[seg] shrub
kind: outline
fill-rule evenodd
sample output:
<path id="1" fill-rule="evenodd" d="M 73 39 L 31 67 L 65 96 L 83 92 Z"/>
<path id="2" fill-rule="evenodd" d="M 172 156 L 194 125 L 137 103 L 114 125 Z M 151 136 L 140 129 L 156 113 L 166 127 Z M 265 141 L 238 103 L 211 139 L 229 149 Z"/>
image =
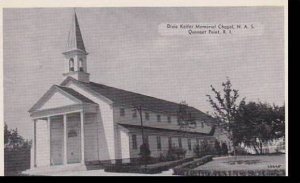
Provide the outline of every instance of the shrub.
<path id="1" fill-rule="evenodd" d="M 146 163 L 150 160 L 151 156 L 150 158 L 151 151 L 150 151 L 148 143 L 143 143 L 140 147 L 140 152 L 139 154 L 141 158 L 142 162 Z"/>
<path id="2" fill-rule="evenodd" d="M 173 147 L 169 148 L 169 149 L 167 153 L 167 159 L 170 160 L 174 160 L 184 158 L 186 153 L 186 150 L 180 147 Z"/>
<path id="3" fill-rule="evenodd" d="M 214 146 L 214 153 L 213 154 L 217 155 L 221 155 L 222 153 L 220 144 L 218 140 L 216 140 Z"/>
<path id="4" fill-rule="evenodd" d="M 227 144 L 223 142 L 221 147 L 222 155 L 227 155 L 228 153 L 228 149 Z"/>

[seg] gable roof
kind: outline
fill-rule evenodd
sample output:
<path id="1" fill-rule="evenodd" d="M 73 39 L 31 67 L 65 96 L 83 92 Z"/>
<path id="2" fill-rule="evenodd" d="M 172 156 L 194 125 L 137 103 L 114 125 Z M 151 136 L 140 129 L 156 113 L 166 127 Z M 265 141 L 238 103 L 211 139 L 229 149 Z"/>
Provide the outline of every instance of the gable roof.
<path id="1" fill-rule="evenodd" d="M 65 87 L 56 85 L 53 85 L 36 103 L 32 106 L 28 112 L 32 112 L 34 111 L 40 107 L 45 103 L 45 101 L 49 100 L 53 93 L 57 91 L 80 103 L 83 103 L 96 104 L 96 103 L 82 95 L 74 90 L 70 88 Z"/>
<path id="2" fill-rule="evenodd" d="M 140 106 L 146 110 L 156 112 L 160 112 L 172 114 L 177 114 L 177 112 L 179 105 L 178 103 L 168 101 L 149 96 L 136 93 L 116 88 L 101 84 L 92 82 L 86 83 L 87 82 L 82 82 L 70 77 L 68 77 L 61 85 L 67 84 L 67 80 L 71 80 L 80 85 L 83 86 L 89 90 L 101 95 L 107 98 L 116 104 L 128 106 Z M 215 120 L 210 116 L 193 107 L 188 106 L 188 109 L 195 118 L 199 120 L 204 120 L 207 122 L 212 122 Z"/>
<path id="3" fill-rule="evenodd" d="M 96 104 L 96 103 L 84 96 L 79 93 L 71 88 L 69 88 L 61 86 L 55 85 L 55 86 L 59 88 L 65 92 L 71 95 L 82 102 L 83 103 L 87 103 Z"/>

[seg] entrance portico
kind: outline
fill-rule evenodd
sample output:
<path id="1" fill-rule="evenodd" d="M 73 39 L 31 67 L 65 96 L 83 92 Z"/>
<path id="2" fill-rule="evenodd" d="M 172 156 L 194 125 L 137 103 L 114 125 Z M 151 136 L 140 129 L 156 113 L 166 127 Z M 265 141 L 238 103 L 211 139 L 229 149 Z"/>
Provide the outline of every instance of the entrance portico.
<path id="1" fill-rule="evenodd" d="M 90 116 L 92 114 L 96 114 L 98 109 L 98 105 L 80 95 L 73 90 L 67 90 L 59 86 L 52 88 L 48 95 L 42 97 L 40 104 L 36 106 L 30 111 L 34 126 L 33 146 L 32 168 L 37 167 L 61 165 L 74 164 L 85 164 L 85 134 L 84 129 L 86 116 Z M 68 99 L 70 105 L 62 106 L 57 106 L 49 105 L 49 103 L 58 103 L 58 97 L 60 101 Z"/>

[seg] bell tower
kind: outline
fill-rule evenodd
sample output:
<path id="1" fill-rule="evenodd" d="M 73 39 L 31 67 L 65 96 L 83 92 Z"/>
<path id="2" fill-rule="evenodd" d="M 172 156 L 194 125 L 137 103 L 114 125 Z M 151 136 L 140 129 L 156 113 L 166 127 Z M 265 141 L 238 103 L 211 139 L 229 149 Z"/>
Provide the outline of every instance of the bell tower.
<path id="1" fill-rule="evenodd" d="M 68 34 L 68 38 L 66 47 L 66 51 L 63 54 L 65 58 L 65 71 L 63 74 L 64 78 L 70 76 L 80 81 L 85 82 L 89 82 L 89 73 L 87 73 L 87 57 L 88 53 L 86 52 L 84 44 L 79 25 L 77 16 L 75 10 L 74 11 L 72 23 L 70 30 Z"/>

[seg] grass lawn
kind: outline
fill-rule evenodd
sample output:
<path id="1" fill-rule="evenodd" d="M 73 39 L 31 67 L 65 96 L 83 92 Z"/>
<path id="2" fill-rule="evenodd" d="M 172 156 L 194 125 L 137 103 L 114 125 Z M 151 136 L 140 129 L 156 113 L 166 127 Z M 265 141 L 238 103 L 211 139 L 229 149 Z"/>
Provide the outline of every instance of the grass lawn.
<path id="1" fill-rule="evenodd" d="M 259 156 L 255 155 L 231 157 L 217 157 L 213 159 L 214 160 L 196 168 L 194 169 L 197 170 L 260 170 L 265 169 L 263 170 L 274 169 L 285 169 L 285 154 L 280 154 L 282 155 L 261 155 Z"/>

